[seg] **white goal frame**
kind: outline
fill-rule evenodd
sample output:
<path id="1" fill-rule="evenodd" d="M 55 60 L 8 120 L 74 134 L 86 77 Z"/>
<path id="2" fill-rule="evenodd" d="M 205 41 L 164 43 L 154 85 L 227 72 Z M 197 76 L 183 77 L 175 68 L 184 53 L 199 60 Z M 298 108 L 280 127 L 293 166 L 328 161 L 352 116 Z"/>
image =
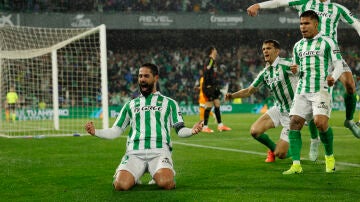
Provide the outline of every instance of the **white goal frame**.
<path id="1" fill-rule="evenodd" d="M 106 36 L 106 29 L 105 25 L 101 25 L 95 28 L 85 29 L 82 33 L 68 39 L 52 45 L 52 46 L 44 48 L 23 50 L 2 50 L 3 48 L 0 44 L 0 86 L 2 86 L 4 81 L 2 77 L 3 73 L 2 60 L 5 59 L 22 59 L 38 57 L 47 54 L 51 53 L 52 79 L 52 93 L 53 125 L 53 130 L 60 130 L 61 128 L 59 117 L 59 95 L 58 88 L 59 90 L 58 71 L 58 63 L 57 58 L 58 50 L 64 47 L 73 42 L 95 33 L 99 33 L 99 51 L 100 63 L 101 87 L 101 94 L 102 122 L 102 128 L 109 128 L 108 96 L 107 71 L 107 59 Z M 0 106 L 4 106 L 5 103 L 3 103 L 5 99 L 3 96 L 6 92 L 2 92 L 0 87 Z M 15 137 L 12 135 L 4 134 L 0 131 L 0 136 L 11 137 Z M 2 114 L 4 110 L 0 110 L 0 114 L 1 120 L 4 115 Z M 0 27 L 0 38 L 2 33 Z M 4 124 L 2 120 L 0 124 Z M 60 28 L 52 28 L 55 29 L 62 29 Z M 68 133 L 63 135 L 69 135 Z"/>

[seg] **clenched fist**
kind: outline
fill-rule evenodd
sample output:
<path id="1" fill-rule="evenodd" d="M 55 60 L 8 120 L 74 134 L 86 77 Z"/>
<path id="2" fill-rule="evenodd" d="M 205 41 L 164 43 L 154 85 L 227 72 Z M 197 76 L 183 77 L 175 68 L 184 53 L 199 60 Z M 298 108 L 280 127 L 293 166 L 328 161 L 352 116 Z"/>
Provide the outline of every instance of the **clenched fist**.
<path id="1" fill-rule="evenodd" d="M 91 120 L 89 123 L 88 121 L 85 125 L 85 130 L 90 134 L 93 136 L 95 135 L 95 127 L 93 122 Z"/>

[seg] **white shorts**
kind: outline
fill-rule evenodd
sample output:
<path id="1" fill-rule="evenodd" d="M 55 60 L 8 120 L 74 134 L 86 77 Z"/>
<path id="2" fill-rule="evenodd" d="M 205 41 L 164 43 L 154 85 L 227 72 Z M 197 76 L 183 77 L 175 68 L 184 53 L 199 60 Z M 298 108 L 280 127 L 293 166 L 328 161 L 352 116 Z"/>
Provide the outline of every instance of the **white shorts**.
<path id="1" fill-rule="evenodd" d="M 136 182 L 142 177 L 145 172 L 149 172 L 152 178 L 159 169 L 164 168 L 168 168 L 173 171 L 175 176 L 175 172 L 173 168 L 173 162 L 170 151 L 163 149 L 148 149 L 137 152 L 127 153 L 123 156 L 121 161 L 115 172 L 114 179 L 120 170 L 125 170 L 131 173 L 134 177 Z"/>
<path id="2" fill-rule="evenodd" d="M 311 93 L 295 94 L 292 106 L 290 112 L 290 116 L 295 115 L 299 116 L 303 118 L 308 122 L 313 119 L 313 116 L 318 115 L 324 115 L 330 118 L 331 110 L 331 96 L 329 92 L 324 90 L 320 90 L 322 91 L 315 93 Z"/>
<path id="3" fill-rule="evenodd" d="M 269 115 L 273 122 L 275 127 L 278 127 L 280 124 L 283 128 L 280 135 L 280 139 L 285 140 L 283 141 L 289 142 L 289 137 L 288 139 L 290 121 L 289 114 L 288 112 L 280 112 L 280 110 L 277 106 L 273 106 L 265 113 L 268 115 Z"/>

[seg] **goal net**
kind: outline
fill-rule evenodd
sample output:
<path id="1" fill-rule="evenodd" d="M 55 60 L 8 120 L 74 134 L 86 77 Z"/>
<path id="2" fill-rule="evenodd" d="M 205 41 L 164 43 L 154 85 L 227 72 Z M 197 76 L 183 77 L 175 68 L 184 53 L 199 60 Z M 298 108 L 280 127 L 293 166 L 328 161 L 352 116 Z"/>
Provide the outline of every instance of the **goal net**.
<path id="1" fill-rule="evenodd" d="M 0 135 L 10 137 L 42 137 L 46 135 L 71 135 L 85 133 L 84 126 L 85 122 L 91 120 L 98 122 L 97 126 L 107 128 L 108 124 L 107 72 L 106 49 L 106 36 L 105 25 L 89 29 L 40 28 L 34 27 L 8 26 L 0 27 L 0 96 L 1 108 Z M 10 89 L 14 89 L 18 97 L 15 104 L 10 100 L 15 97 L 6 99 Z"/>

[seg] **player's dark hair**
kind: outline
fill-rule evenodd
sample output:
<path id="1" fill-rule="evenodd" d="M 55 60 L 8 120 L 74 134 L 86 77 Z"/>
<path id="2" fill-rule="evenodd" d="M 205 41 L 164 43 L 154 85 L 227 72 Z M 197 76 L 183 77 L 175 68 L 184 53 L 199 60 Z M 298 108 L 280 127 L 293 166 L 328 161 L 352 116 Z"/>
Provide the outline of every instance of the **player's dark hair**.
<path id="1" fill-rule="evenodd" d="M 273 45 L 276 49 L 280 49 L 280 43 L 276 40 L 272 39 L 268 39 L 264 41 L 263 44 L 272 43 Z"/>
<path id="2" fill-rule="evenodd" d="M 311 10 L 308 10 L 304 12 L 300 15 L 300 19 L 302 17 L 309 17 L 311 19 L 315 19 L 318 23 L 320 20 L 318 15 L 315 11 Z"/>
<path id="3" fill-rule="evenodd" d="M 216 49 L 214 46 L 211 46 L 206 49 L 206 54 L 209 55 L 213 52 L 212 51 Z"/>
<path id="4" fill-rule="evenodd" d="M 154 76 L 159 75 L 159 71 L 158 68 L 155 64 L 151 63 L 146 63 L 144 64 L 143 64 L 139 67 L 145 67 L 149 68 Z"/>

